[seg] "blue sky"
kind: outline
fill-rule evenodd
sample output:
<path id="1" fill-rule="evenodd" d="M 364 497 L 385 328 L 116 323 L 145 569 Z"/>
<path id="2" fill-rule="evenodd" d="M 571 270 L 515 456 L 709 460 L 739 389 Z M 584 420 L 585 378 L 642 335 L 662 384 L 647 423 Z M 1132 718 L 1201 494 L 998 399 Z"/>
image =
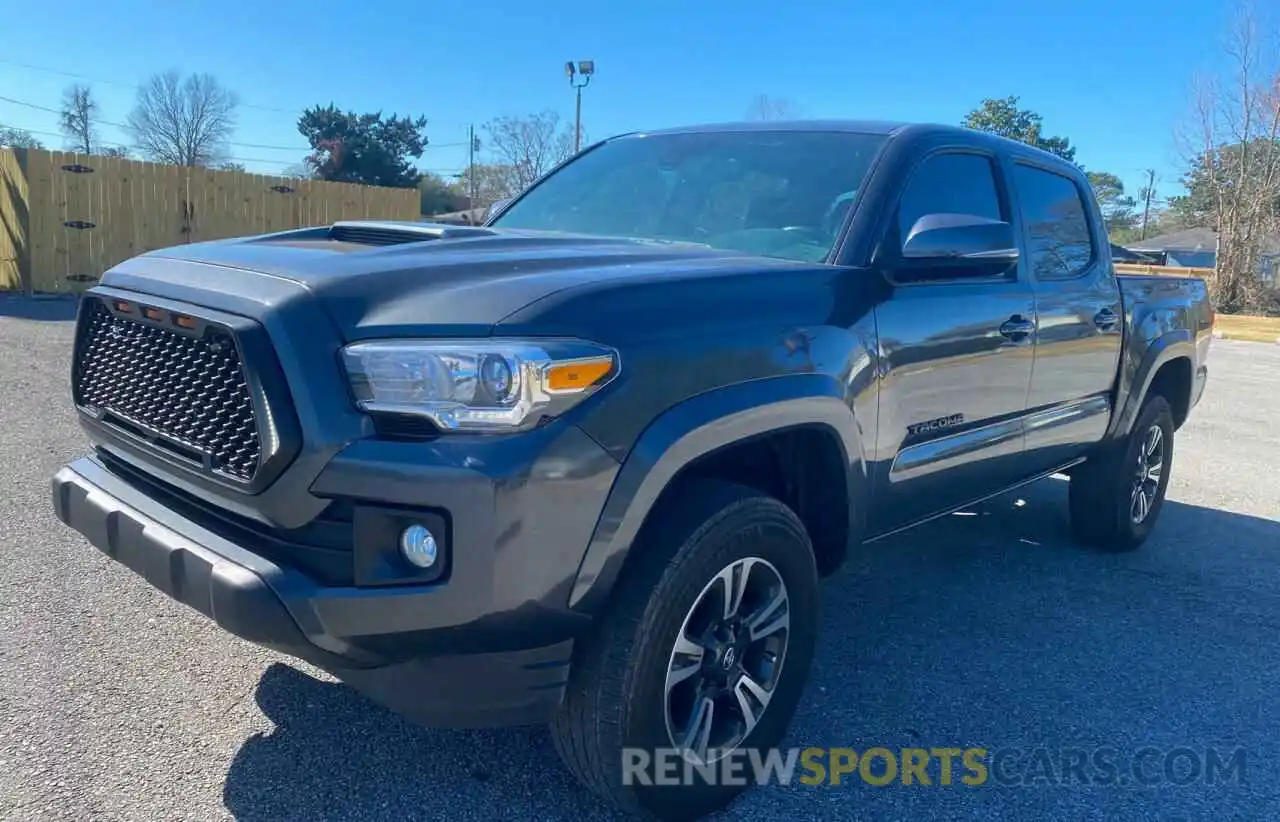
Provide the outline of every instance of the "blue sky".
<path id="1" fill-rule="evenodd" d="M 211 72 L 240 95 L 242 105 L 232 153 L 253 170 L 271 173 L 299 160 L 307 149 L 295 126 L 298 111 L 331 100 L 344 109 L 425 114 L 431 146 L 418 164 L 448 175 L 466 164 L 466 127 L 499 116 L 553 108 L 571 124 L 574 98 L 562 71 L 566 59 L 595 59 L 599 74 L 584 93 L 584 129 L 594 138 L 636 129 L 740 119 L 756 94 L 790 98 L 806 116 L 957 122 L 984 98 L 1015 94 L 1044 116 L 1047 133 L 1069 136 L 1086 168 L 1113 171 L 1135 195 L 1147 168 L 1158 169 L 1162 195 L 1179 192 L 1174 127 L 1187 111 L 1192 73 L 1209 65 L 1231 16 L 1230 0 L 1079 0 L 1055 5 L 1009 0 L 926 0 L 878 5 L 838 0 L 780 3 L 757 0 L 546 2 L 302 2 L 287 0 L 154 3 L 129 0 L 78 5 L 71 14 L 5 13 L 4 49 L 0 53 L 0 96 L 56 110 L 63 87 L 77 79 L 47 70 L 86 75 L 101 104 L 103 120 L 122 123 L 132 103 L 133 83 L 166 68 Z M 38 130 L 47 145 L 58 145 L 56 114 L 0 100 L 0 124 Z M 125 142 L 120 128 L 102 126 L 104 140 Z"/>

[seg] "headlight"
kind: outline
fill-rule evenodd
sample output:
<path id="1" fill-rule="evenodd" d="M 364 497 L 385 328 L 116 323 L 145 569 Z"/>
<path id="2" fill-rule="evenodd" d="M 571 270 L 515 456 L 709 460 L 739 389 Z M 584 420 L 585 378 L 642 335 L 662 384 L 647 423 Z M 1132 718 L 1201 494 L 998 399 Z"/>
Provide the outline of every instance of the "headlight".
<path id="1" fill-rule="evenodd" d="M 426 417 L 442 430 L 513 431 L 536 426 L 542 419 L 558 415 L 602 387 L 618 373 L 619 363 L 615 350 L 577 340 L 520 341 L 462 341 L 398 340 L 355 343 L 342 349 L 342 357 L 358 406 L 368 413 L 403 414 Z"/>

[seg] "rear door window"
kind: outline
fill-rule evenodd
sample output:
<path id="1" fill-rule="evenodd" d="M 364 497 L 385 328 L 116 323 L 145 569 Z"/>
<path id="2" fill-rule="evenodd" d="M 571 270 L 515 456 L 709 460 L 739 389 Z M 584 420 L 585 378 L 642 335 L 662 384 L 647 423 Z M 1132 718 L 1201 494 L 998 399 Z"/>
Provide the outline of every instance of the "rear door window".
<path id="1" fill-rule="evenodd" d="M 1066 176 L 1032 166 L 1017 164 L 1014 172 L 1020 206 L 1028 237 L 1028 253 L 1031 270 L 1038 280 L 1052 280 L 1071 279 L 1082 275 L 1088 270 L 1095 256 L 1087 209 L 1079 186 Z"/>

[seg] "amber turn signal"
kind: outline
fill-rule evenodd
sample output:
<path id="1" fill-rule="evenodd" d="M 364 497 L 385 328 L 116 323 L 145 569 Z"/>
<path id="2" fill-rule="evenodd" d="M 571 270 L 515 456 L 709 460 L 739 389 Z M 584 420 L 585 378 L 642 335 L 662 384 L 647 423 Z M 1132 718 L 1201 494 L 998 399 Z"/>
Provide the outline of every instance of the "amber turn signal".
<path id="1" fill-rule="evenodd" d="M 547 389 L 554 392 L 571 391 L 585 389 L 607 375 L 613 368 L 612 358 L 594 358 L 589 360 L 580 360 L 552 365 L 546 370 L 545 385 Z"/>

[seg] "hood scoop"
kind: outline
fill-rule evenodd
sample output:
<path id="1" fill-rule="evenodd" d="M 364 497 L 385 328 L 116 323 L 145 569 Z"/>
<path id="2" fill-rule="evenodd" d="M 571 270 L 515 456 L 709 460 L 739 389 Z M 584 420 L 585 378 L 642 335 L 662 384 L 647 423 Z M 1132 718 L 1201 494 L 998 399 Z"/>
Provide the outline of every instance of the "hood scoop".
<path id="1" fill-rule="evenodd" d="M 492 236 L 498 233 L 490 229 L 476 226 L 462 226 L 423 222 L 369 221 L 340 221 L 333 224 L 328 230 L 328 237 L 331 241 L 370 246 L 385 246 L 436 240 Z"/>

